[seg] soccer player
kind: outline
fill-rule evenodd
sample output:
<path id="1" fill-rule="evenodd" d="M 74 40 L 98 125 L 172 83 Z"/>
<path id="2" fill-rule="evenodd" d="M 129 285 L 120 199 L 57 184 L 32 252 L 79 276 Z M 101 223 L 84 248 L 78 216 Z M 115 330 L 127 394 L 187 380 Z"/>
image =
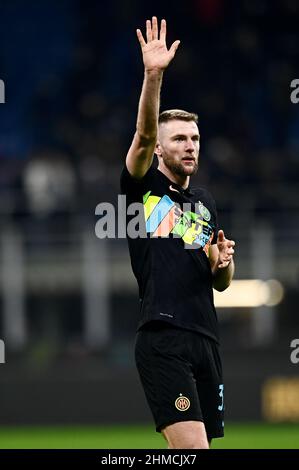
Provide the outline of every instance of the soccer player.
<path id="1" fill-rule="evenodd" d="M 215 202 L 209 192 L 202 188 L 190 189 L 189 184 L 190 176 L 197 172 L 200 140 L 197 114 L 176 109 L 165 111 L 159 115 L 160 92 L 163 74 L 176 53 L 180 41 L 175 41 L 168 50 L 166 44 L 166 21 L 162 19 L 159 31 L 157 17 L 146 21 L 146 40 L 138 28 L 137 35 L 141 47 L 144 66 L 144 79 L 139 104 L 136 130 L 121 177 L 121 192 L 126 195 L 127 203 L 139 202 L 144 205 L 144 236 L 128 239 L 132 268 L 139 284 L 141 318 L 137 333 L 135 354 L 137 366 L 143 387 L 156 424 L 156 430 L 164 435 L 171 449 L 209 448 L 212 437 L 223 437 L 223 388 L 217 319 L 213 298 L 212 288 L 222 291 L 228 287 L 232 279 L 234 270 L 233 258 L 235 241 L 226 239 L 223 230 L 218 230 Z M 152 165 L 154 153 L 158 159 L 158 169 Z"/>

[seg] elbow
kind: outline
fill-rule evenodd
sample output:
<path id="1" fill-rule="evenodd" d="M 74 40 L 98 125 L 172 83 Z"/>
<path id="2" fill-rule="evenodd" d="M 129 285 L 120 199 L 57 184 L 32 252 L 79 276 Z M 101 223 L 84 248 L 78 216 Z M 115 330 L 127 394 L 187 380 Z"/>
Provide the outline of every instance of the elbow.
<path id="1" fill-rule="evenodd" d="M 224 292 L 222 291 L 226 290 L 227 287 L 219 286 L 215 284 L 213 284 L 213 289 L 219 292 Z"/>
<path id="2" fill-rule="evenodd" d="M 136 134 L 137 139 L 140 147 L 147 147 L 150 145 L 155 145 L 157 140 L 157 131 L 151 131 L 153 132 L 147 131 L 141 131 L 137 129 Z"/>
<path id="3" fill-rule="evenodd" d="M 213 288 L 219 292 L 223 292 L 224 291 L 230 286 L 231 282 L 230 280 L 229 282 L 225 283 L 220 283 L 214 282 L 213 284 Z"/>

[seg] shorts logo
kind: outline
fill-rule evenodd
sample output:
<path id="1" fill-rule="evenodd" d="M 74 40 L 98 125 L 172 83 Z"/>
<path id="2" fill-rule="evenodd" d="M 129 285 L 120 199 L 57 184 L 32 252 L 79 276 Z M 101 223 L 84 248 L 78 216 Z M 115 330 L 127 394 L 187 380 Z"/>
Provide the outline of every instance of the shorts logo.
<path id="1" fill-rule="evenodd" d="M 181 394 L 180 395 L 176 400 L 175 403 L 175 407 L 180 411 L 185 411 L 189 409 L 190 405 L 190 400 L 186 397 Z"/>

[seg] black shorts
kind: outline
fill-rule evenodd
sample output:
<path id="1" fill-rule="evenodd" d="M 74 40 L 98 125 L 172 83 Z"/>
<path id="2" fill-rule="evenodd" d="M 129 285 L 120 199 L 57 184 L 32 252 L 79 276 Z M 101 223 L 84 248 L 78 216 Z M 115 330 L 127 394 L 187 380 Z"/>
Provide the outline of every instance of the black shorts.
<path id="1" fill-rule="evenodd" d="M 156 424 L 156 429 L 159 433 L 165 426 L 178 422 L 193 420 L 203 422 L 209 439 L 224 436 L 224 429 L 223 414 L 224 410 L 222 372 L 221 362 L 217 343 L 205 336 L 195 332 L 174 327 L 166 322 L 153 322 L 148 324 L 137 333 L 135 351 L 136 364 L 146 396 Z"/>

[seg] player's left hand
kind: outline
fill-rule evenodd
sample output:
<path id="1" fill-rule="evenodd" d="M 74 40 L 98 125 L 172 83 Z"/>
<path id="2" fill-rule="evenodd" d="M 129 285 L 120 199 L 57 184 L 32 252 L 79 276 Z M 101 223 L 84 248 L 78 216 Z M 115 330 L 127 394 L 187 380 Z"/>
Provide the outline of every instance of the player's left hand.
<path id="1" fill-rule="evenodd" d="M 218 268 L 226 268 L 230 263 L 233 257 L 234 252 L 235 242 L 232 240 L 226 239 L 223 230 L 219 230 L 218 233 L 217 241 L 217 245 L 219 253 L 218 262 Z"/>

